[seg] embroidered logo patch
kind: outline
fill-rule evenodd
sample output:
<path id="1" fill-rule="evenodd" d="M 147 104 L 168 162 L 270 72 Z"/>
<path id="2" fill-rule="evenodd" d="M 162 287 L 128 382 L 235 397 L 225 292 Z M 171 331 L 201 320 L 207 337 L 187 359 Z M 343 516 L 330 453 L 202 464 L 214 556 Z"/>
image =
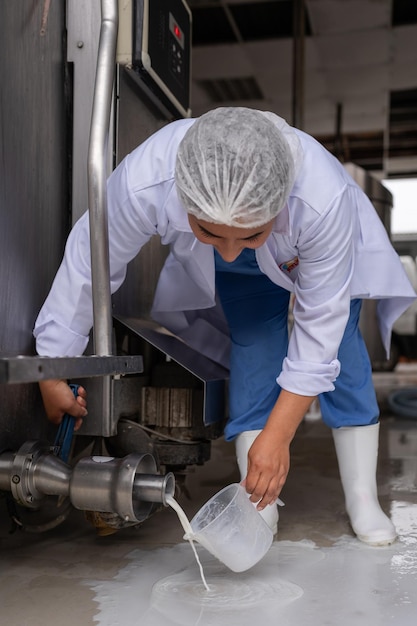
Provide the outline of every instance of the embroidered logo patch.
<path id="1" fill-rule="evenodd" d="M 291 260 L 287 261 L 280 264 L 279 267 L 281 270 L 289 273 L 298 266 L 299 262 L 299 261 L 298 257 L 295 257 Z"/>

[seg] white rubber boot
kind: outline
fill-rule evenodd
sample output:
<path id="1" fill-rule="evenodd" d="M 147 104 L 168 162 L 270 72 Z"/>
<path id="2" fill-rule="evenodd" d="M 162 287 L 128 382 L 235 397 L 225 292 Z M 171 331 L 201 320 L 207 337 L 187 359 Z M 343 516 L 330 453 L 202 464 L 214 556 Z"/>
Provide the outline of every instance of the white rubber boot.
<path id="1" fill-rule="evenodd" d="M 332 430 L 339 467 L 340 475 L 345 497 L 346 510 L 350 519 L 351 525 L 358 539 L 372 546 L 382 546 L 392 544 L 396 538 L 396 530 L 391 521 L 382 510 L 378 501 L 376 476 L 379 436 L 379 424 L 369 426 L 345 427 Z"/>
<path id="2" fill-rule="evenodd" d="M 257 436 L 260 434 L 261 430 L 254 430 L 252 431 L 245 431 L 238 435 L 235 441 L 236 454 L 238 466 L 240 471 L 241 480 L 245 479 L 247 474 L 248 456 L 249 450 Z M 278 511 L 278 507 L 275 503 L 271 505 L 267 505 L 263 510 L 259 512 L 268 525 L 271 529 L 274 535 L 277 533 L 279 516 Z"/>

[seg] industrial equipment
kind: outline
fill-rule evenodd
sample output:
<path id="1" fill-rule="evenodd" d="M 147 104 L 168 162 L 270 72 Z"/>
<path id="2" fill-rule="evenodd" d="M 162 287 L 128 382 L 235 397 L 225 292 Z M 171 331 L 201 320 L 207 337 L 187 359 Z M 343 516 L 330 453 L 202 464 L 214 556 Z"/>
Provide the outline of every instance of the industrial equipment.
<path id="1" fill-rule="evenodd" d="M 0 455 L 0 490 L 10 491 L 17 503 L 25 507 L 36 509 L 40 507 L 45 496 L 54 496 L 69 497 L 71 504 L 76 508 L 82 510 L 93 510 L 102 513 L 116 513 L 124 522 L 137 523 L 144 521 L 150 515 L 154 503 L 166 504 L 166 498 L 175 495 L 175 479 L 172 473 L 158 477 L 155 460 L 151 454 L 131 454 L 122 459 L 101 456 L 85 457 L 78 461 L 72 468 L 54 455 L 46 442 L 28 441 L 15 453 L 5 452 Z"/>
<path id="2" fill-rule="evenodd" d="M 132 67 L 138 74 L 140 79 L 166 103 L 168 108 L 172 109 L 183 117 L 190 116 L 190 84 L 191 74 L 190 70 L 191 48 L 191 12 L 183 0 L 139 0 L 135 0 L 133 4 L 134 8 L 133 17 L 133 38 Z"/>
<path id="3" fill-rule="evenodd" d="M 48 511 L 52 522 L 38 525 L 39 530 L 51 528 L 65 518 L 55 506 L 50 514 L 48 500 L 66 501 L 72 507 L 92 513 L 114 529 L 142 523 L 184 484 L 188 467 L 208 461 L 211 441 L 222 434 L 226 402 L 228 371 L 181 342 L 150 319 L 150 310 L 157 278 L 167 254 L 157 239 L 149 242 L 130 265 L 125 283 L 115 296 L 110 295 L 108 269 L 106 194 L 106 178 L 123 157 L 152 133 L 174 119 L 190 116 L 191 13 L 184 0 L 91 0 L 68 0 L 65 7 L 59 2 L 46 5 L 39 31 L 34 19 L 29 21 L 20 2 L 8 11 L 2 47 L 14 51 L 15 77 L 3 109 L 9 121 L 2 129 L 8 163 L 17 165 L 2 173 L 12 211 L 2 211 L 0 288 L 9 296 L 2 299 L 2 326 L 0 330 L 0 489 L 18 509 L 15 520 L 26 511 Z M 85 356 L 52 358 L 34 356 L 32 326 L 58 267 L 68 230 L 88 207 L 90 211 L 94 328 Z M 51 443 L 57 434 L 46 420 L 36 382 L 52 378 L 63 378 L 88 388 L 88 416 L 63 459 L 57 453 L 61 445 Z M 16 49 L 17 31 L 36 45 Z M 27 263 L 22 265 L 16 257 L 25 246 Z M 26 124 L 28 100 L 32 103 L 29 128 Z M 48 178 L 39 185 L 39 171 Z M 19 95 L 23 89 L 27 95 L 23 103 Z M 8 54 L 3 55 L 1 63 L 5 68 Z M 32 142 L 30 129 L 37 128 Z"/>

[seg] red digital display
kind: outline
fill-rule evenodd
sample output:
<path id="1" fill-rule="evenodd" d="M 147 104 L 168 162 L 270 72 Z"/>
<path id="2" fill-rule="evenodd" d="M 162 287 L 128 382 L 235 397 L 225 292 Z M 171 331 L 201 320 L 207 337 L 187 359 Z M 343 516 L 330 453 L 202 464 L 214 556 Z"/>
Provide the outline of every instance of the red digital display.
<path id="1" fill-rule="evenodd" d="M 182 34 L 181 30 L 177 24 L 174 24 L 173 29 L 174 34 L 177 38 L 177 39 L 181 41 L 182 39 Z"/>
<path id="2" fill-rule="evenodd" d="M 177 21 L 171 13 L 169 13 L 169 28 L 171 32 L 181 47 L 183 50 L 184 48 L 184 33 L 182 29 L 180 27 Z"/>

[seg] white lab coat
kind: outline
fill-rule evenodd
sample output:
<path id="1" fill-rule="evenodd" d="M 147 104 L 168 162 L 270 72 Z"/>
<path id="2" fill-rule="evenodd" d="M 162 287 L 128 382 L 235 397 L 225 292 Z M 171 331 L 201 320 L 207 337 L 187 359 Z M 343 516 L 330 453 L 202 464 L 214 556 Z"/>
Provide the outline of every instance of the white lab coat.
<path id="1" fill-rule="evenodd" d="M 282 388 L 304 395 L 316 395 L 334 388 L 333 383 L 339 372 L 338 349 L 349 313 L 350 298 L 378 299 L 379 324 L 384 344 L 388 352 L 392 325 L 416 297 L 398 257 L 372 204 L 338 161 L 310 136 L 293 128 L 301 143 L 303 160 L 287 204 L 277 217 L 267 242 L 255 251 L 259 267 L 272 281 L 295 294 L 294 323 L 287 354 L 278 381 Z M 127 264 L 153 235 L 160 234 L 162 244 L 170 245 L 171 250 L 160 276 L 152 311 L 155 319 L 208 356 L 224 364 L 227 358 L 228 340 L 209 314 L 215 305 L 215 272 L 213 248 L 196 240 L 190 228 L 185 210 L 178 198 L 174 181 L 175 159 L 178 145 L 194 119 L 175 121 L 156 133 L 124 159 L 108 180 L 108 203 L 111 281 L 112 292 L 116 291 L 125 278 Z M 50 356 L 79 355 L 85 350 L 92 321 L 88 217 L 86 213 L 74 227 L 68 239 L 65 256 L 48 297 L 37 319 L 34 332 L 38 354 Z"/>

